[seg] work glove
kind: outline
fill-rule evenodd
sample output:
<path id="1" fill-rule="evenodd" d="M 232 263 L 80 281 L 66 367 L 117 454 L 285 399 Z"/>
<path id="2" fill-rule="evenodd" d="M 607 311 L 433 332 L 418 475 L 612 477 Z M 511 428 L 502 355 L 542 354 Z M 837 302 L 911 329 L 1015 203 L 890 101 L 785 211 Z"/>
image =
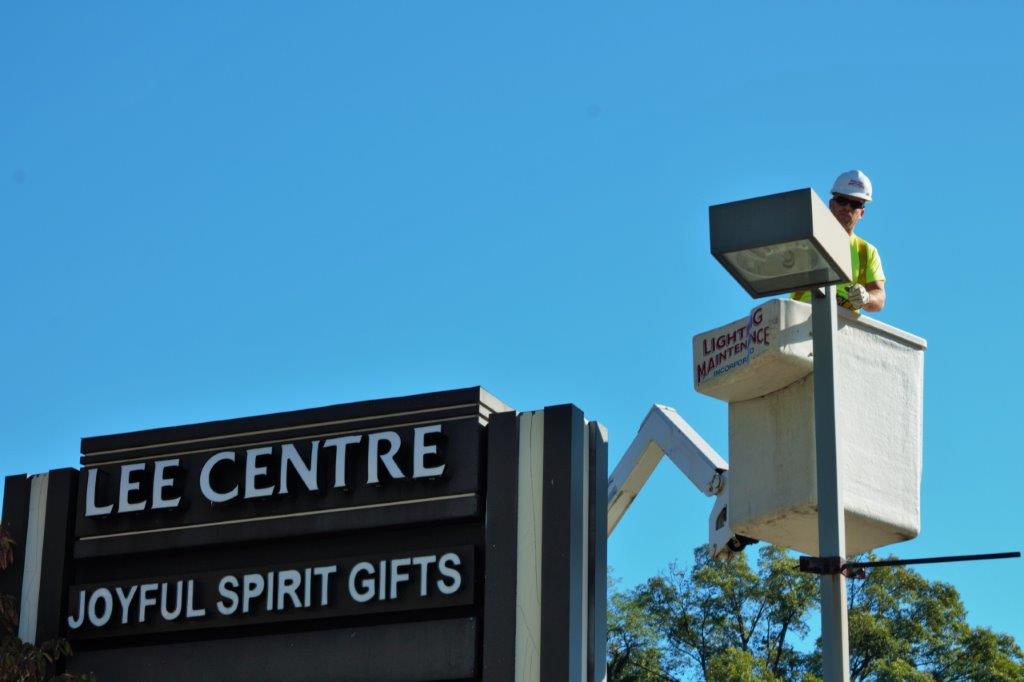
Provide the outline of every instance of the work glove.
<path id="1" fill-rule="evenodd" d="M 863 285 L 857 284 L 853 284 L 848 287 L 847 292 L 847 298 L 852 307 L 856 310 L 863 308 L 869 300 L 869 293 Z"/>

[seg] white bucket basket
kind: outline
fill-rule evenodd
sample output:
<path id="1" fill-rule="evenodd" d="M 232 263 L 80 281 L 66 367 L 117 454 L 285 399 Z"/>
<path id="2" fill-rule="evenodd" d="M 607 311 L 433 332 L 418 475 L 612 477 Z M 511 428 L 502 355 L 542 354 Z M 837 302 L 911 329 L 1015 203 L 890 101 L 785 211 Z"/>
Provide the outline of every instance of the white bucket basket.
<path id="1" fill-rule="evenodd" d="M 817 501 L 813 403 L 813 355 L 811 332 L 811 305 L 795 301 L 775 299 L 755 307 L 748 317 L 693 337 L 694 381 L 696 391 L 729 402 L 729 522 L 732 532 L 787 547 L 809 555 L 818 555 Z M 842 466 L 847 555 L 851 555 L 916 537 L 920 530 L 920 489 L 922 465 L 923 371 L 925 340 L 893 327 L 840 309 L 836 343 L 837 420 L 839 455 Z"/>

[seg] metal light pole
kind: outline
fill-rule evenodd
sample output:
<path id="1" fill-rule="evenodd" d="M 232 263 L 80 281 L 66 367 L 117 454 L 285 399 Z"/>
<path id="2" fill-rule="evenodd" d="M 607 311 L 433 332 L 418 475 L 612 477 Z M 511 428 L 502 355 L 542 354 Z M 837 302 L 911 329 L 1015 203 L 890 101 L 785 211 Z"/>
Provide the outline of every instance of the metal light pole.
<path id="1" fill-rule="evenodd" d="M 839 572 L 845 555 L 845 524 L 842 491 L 842 467 L 838 457 L 836 363 L 834 341 L 838 318 L 835 297 L 835 284 L 853 280 L 849 235 L 814 191 L 808 188 L 708 207 L 712 254 L 753 298 L 809 289 L 813 290 L 812 304 L 814 423 L 817 477 L 819 556 L 829 561 L 831 568 L 821 573 L 823 675 L 826 682 L 847 682 L 849 678 L 849 650 L 845 577 Z"/>
<path id="2" fill-rule="evenodd" d="M 843 471 L 839 456 L 836 411 L 837 404 L 836 363 L 834 337 L 837 327 L 837 310 L 835 285 L 815 290 L 812 303 L 812 325 L 814 362 L 813 383 L 814 422 L 817 480 L 819 557 L 839 557 L 840 567 L 845 558 L 845 525 L 842 481 Z M 846 580 L 841 572 L 820 575 L 823 677 L 826 682 L 846 682 L 849 678 L 849 655 Z"/>

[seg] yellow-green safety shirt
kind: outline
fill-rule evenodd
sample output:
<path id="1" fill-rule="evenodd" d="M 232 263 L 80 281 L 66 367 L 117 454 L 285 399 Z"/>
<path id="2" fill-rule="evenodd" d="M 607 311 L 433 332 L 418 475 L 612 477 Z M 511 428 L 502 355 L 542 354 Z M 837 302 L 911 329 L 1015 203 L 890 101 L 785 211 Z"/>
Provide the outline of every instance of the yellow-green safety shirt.
<path id="1" fill-rule="evenodd" d="M 886 280 L 877 249 L 867 241 L 852 234 L 850 238 L 852 269 L 855 275 L 855 282 L 862 285 Z M 847 289 L 853 282 L 837 285 L 837 303 L 847 309 L 854 310 L 848 300 Z M 790 296 L 796 300 L 811 302 L 811 291 L 795 291 Z"/>

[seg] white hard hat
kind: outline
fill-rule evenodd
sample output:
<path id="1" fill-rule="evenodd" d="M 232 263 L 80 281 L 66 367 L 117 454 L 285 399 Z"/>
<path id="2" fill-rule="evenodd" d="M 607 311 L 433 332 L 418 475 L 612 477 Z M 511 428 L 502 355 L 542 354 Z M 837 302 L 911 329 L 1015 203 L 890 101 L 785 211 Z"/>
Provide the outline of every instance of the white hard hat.
<path id="1" fill-rule="evenodd" d="M 839 175 L 836 179 L 831 190 L 832 194 L 840 194 L 860 199 L 866 202 L 871 202 L 872 198 L 872 185 L 868 177 L 861 170 L 850 170 Z"/>

